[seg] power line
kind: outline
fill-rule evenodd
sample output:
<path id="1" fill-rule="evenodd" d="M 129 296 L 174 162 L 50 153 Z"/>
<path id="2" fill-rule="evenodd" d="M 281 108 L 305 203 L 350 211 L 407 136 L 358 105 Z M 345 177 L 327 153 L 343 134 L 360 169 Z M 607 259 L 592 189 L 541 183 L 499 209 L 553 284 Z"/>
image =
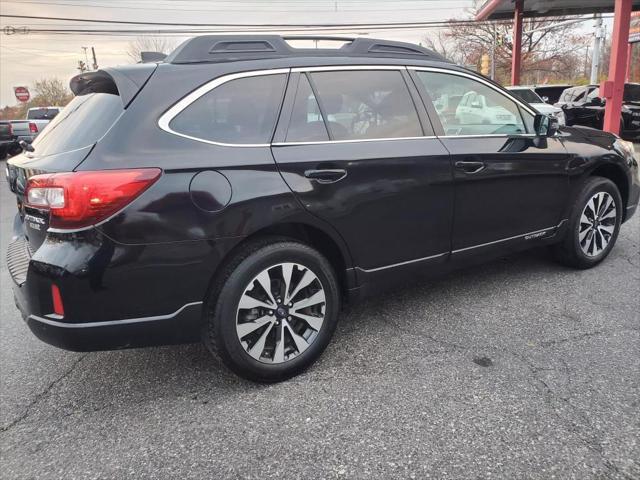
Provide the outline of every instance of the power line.
<path id="1" fill-rule="evenodd" d="M 284 28 L 290 27 L 311 28 L 359 27 L 368 27 L 371 25 L 397 26 L 399 27 L 407 25 L 426 25 L 437 24 L 448 22 L 447 20 L 420 22 L 373 23 L 366 23 L 360 24 L 356 23 L 346 24 L 325 23 L 313 24 L 278 24 L 274 23 L 260 24 L 218 23 L 193 23 L 169 22 L 130 21 L 124 20 L 94 19 L 63 17 L 0 14 L 0 17 L 37 20 L 49 20 L 73 22 L 132 25 L 169 26 L 214 27 L 229 27 L 250 28 L 261 27 Z M 479 21 L 471 20 L 454 20 L 453 22 L 461 24 L 467 24 L 471 23 L 475 24 L 492 23 L 487 21 Z"/>

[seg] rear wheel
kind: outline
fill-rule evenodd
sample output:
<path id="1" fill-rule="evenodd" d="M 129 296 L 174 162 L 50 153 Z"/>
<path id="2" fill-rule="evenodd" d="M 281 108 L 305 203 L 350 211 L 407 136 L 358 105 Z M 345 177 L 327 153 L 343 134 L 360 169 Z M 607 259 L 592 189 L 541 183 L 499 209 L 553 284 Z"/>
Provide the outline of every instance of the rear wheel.
<path id="1" fill-rule="evenodd" d="M 329 342 L 335 329 L 339 307 L 339 291 L 335 274 L 329 262 L 316 250 L 304 244 L 284 239 L 267 239 L 249 245 L 231 259 L 221 273 L 211 292 L 204 342 L 231 370 L 250 380 L 268 382 L 280 381 L 300 373 L 318 358 Z"/>
<path id="2" fill-rule="evenodd" d="M 569 221 L 569 230 L 561 243 L 555 246 L 555 256 L 559 261 L 572 267 L 584 269 L 592 267 L 604 260 L 613 247 L 618 235 L 622 217 L 622 202 L 620 194 L 615 184 L 608 179 L 600 177 L 592 177 L 587 180 L 576 200 Z"/>

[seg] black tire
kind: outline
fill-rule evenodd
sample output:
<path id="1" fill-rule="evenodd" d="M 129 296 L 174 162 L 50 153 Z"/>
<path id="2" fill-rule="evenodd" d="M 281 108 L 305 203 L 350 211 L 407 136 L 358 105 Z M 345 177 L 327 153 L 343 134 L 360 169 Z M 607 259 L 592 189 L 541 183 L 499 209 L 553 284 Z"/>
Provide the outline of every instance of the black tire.
<path id="1" fill-rule="evenodd" d="M 249 380 L 268 383 L 282 381 L 300 373 L 318 359 L 328 344 L 335 330 L 340 306 L 340 292 L 335 272 L 329 262 L 317 251 L 309 246 L 287 238 L 271 237 L 251 242 L 245 245 L 225 263 L 212 285 L 207 302 L 206 318 L 203 333 L 203 340 L 208 349 L 235 373 Z M 292 262 L 303 266 L 312 271 L 320 282 L 325 294 L 324 320 L 312 343 L 304 351 L 293 358 L 282 363 L 264 363 L 250 356 L 238 337 L 236 326 L 239 303 L 247 287 L 258 274 L 271 267 L 286 262 Z"/>
<path id="2" fill-rule="evenodd" d="M 553 247 L 556 260 L 565 265 L 580 269 L 587 269 L 593 267 L 601 262 L 608 256 L 616 241 L 621 224 L 623 207 L 620 193 L 617 187 L 611 180 L 601 177 L 590 177 L 586 181 L 576 199 L 571 211 L 566 234 L 562 241 Z M 590 256 L 585 253 L 580 243 L 579 233 L 581 216 L 586 205 L 595 194 L 601 192 L 608 193 L 613 199 L 616 209 L 614 229 L 609 241 L 605 248 L 596 255 Z"/>

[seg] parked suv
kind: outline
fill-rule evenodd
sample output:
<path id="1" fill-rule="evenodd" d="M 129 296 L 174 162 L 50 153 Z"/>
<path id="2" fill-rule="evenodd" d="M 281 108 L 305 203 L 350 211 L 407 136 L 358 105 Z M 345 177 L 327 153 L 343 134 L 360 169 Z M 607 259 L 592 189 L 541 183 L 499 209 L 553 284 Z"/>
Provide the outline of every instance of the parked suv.
<path id="1" fill-rule="evenodd" d="M 417 274 L 433 274 L 514 251 L 549 244 L 560 261 L 581 269 L 599 264 L 611 251 L 622 223 L 634 214 L 640 193 L 638 166 L 630 145 L 611 134 L 578 128 L 561 128 L 495 83 L 418 46 L 367 38 L 354 39 L 338 49 L 295 49 L 278 36 L 202 36 L 187 41 L 161 63 L 136 65 L 80 74 L 70 82 L 75 98 L 46 128 L 33 144 L 34 150 L 9 160 L 8 181 L 18 201 L 15 239 L 8 248 L 8 262 L 17 304 L 34 334 L 46 342 L 70 350 L 96 350 L 197 341 L 201 339 L 236 373 L 258 381 L 276 381 L 295 375 L 319 357 L 334 332 L 341 305 Z M 463 98 L 470 92 L 483 97 L 483 105 L 494 110 L 484 115 L 452 115 L 434 108 L 442 98 Z"/>

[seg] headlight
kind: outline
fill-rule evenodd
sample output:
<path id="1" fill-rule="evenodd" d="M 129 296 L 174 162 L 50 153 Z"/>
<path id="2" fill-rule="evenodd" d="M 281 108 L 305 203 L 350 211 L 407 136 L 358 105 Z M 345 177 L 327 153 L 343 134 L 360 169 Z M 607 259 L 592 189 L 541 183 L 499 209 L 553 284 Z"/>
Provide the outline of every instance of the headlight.
<path id="1" fill-rule="evenodd" d="M 623 140 L 619 138 L 615 141 L 614 145 L 623 155 L 627 159 L 635 159 L 635 155 L 634 144 L 631 142 Z"/>

